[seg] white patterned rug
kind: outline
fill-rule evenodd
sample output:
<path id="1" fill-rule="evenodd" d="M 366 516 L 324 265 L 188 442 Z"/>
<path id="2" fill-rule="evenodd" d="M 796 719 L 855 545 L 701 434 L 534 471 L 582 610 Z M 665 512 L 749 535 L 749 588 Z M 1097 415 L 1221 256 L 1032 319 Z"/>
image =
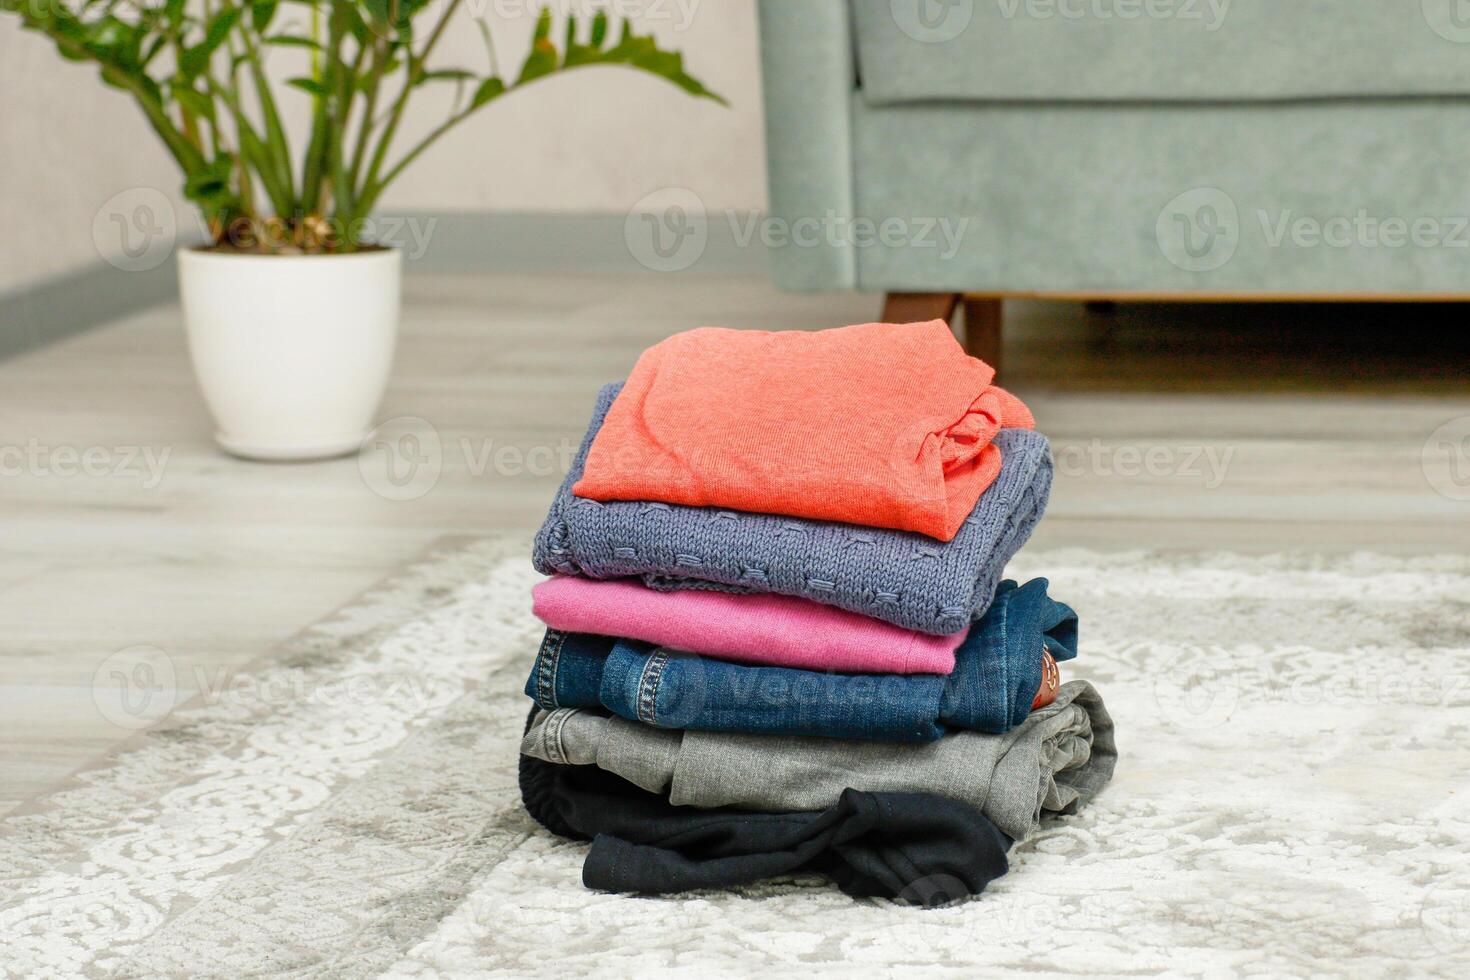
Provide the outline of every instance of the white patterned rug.
<path id="1" fill-rule="evenodd" d="M 1071 670 L 1098 683 L 1116 720 L 1121 757 L 1116 780 L 1084 814 L 1052 824 L 1013 852 L 1012 872 L 977 900 L 933 911 L 851 899 L 810 879 L 783 879 L 732 892 L 652 899 L 590 893 L 579 884 L 583 845 L 552 839 L 519 809 L 514 765 L 526 704 L 519 691 L 536 646 L 526 541 L 491 540 L 443 547 L 293 642 L 285 651 L 0 823 L 0 960 L 12 975 L 185 976 L 681 975 L 697 971 L 845 976 L 875 972 L 933 975 L 1470 975 L 1470 560 L 1064 553 L 1024 553 L 1012 574 L 1046 576 L 1083 617 L 1082 654 Z"/>

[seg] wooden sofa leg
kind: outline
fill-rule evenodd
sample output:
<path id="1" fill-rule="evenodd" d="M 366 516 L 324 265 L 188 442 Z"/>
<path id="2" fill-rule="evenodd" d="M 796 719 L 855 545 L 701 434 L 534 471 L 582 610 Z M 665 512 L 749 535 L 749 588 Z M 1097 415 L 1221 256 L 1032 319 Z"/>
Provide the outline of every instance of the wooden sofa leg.
<path id="1" fill-rule="evenodd" d="M 969 354 L 984 361 L 995 369 L 998 378 L 1001 370 L 1003 307 L 1003 301 L 1000 297 L 966 296 L 964 300 L 965 320 L 964 347 Z"/>
<path id="2" fill-rule="evenodd" d="M 881 323 L 916 323 L 939 319 L 950 322 L 958 305 L 960 297 L 958 293 L 893 293 L 886 294 Z"/>
<path id="3" fill-rule="evenodd" d="M 1000 367 L 1003 299 L 991 296 L 964 296 L 963 303 L 965 312 L 963 342 L 967 352 L 991 365 L 999 375 Z M 960 293 L 888 293 L 885 298 L 882 323 L 911 323 L 940 319 L 950 323 L 961 300 Z"/>

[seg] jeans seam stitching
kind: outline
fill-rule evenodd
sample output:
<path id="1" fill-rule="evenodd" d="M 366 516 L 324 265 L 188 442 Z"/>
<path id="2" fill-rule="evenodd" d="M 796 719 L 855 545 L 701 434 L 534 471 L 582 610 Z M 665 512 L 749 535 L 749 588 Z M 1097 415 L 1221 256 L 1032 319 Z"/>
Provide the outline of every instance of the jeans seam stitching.
<path id="1" fill-rule="evenodd" d="M 653 654 L 646 663 L 640 677 L 637 702 L 637 713 L 639 721 L 652 725 L 656 725 L 656 697 L 663 670 L 668 660 L 667 655 L 660 649 Z"/>
<path id="2" fill-rule="evenodd" d="M 567 635 L 559 631 L 548 631 L 544 639 L 538 656 L 537 675 L 537 700 L 542 707 L 550 710 L 558 707 L 555 697 L 555 683 L 559 656 Z"/>

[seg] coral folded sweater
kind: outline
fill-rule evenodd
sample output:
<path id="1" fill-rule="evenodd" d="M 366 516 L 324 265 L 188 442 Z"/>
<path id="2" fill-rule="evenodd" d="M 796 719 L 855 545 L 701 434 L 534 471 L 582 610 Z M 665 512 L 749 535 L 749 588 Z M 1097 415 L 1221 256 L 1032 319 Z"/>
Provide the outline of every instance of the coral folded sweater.
<path id="1" fill-rule="evenodd" d="M 533 612 L 553 630 L 633 639 L 717 658 L 746 663 L 848 673 L 951 674 L 955 667 L 955 652 L 966 634 L 961 632 L 946 636 L 923 634 L 854 613 L 789 596 L 694 591 L 660 592 L 634 581 L 599 581 L 559 575 L 533 588 Z"/>
<path id="2" fill-rule="evenodd" d="M 965 353 L 942 320 L 919 324 L 871 324 L 814 332 L 773 332 L 702 328 L 671 336 L 643 353 L 593 442 L 574 494 L 599 501 L 650 501 L 790 516 L 918 532 L 946 542 L 952 539 L 1001 469 L 1000 450 L 991 443 L 1000 427 L 1032 428 L 1034 419 L 1021 401 L 992 384 L 993 368 Z"/>

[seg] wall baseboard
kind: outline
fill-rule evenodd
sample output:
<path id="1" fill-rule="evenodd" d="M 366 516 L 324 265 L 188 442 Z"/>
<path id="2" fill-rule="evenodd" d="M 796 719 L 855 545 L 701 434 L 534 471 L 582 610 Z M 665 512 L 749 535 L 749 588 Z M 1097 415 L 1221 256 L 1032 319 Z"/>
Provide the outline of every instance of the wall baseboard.
<path id="1" fill-rule="evenodd" d="M 378 217 L 380 235 L 405 249 L 407 274 L 564 273 L 766 276 L 768 252 L 754 231 L 759 215 L 753 212 L 719 212 L 696 225 L 655 226 L 639 219 L 630 224 L 625 214 L 587 213 L 422 212 L 389 214 Z M 102 262 L 0 296 L 0 359 L 18 355 L 177 298 L 177 275 L 173 259 L 147 272 L 124 271 Z M 657 249 L 652 243 L 655 233 L 662 239 Z"/>
<path id="2" fill-rule="evenodd" d="M 171 261 L 146 272 L 124 271 L 102 262 L 0 296 L 0 360 L 24 353 L 166 302 L 177 295 L 177 279 L 175 265 Z"/>

